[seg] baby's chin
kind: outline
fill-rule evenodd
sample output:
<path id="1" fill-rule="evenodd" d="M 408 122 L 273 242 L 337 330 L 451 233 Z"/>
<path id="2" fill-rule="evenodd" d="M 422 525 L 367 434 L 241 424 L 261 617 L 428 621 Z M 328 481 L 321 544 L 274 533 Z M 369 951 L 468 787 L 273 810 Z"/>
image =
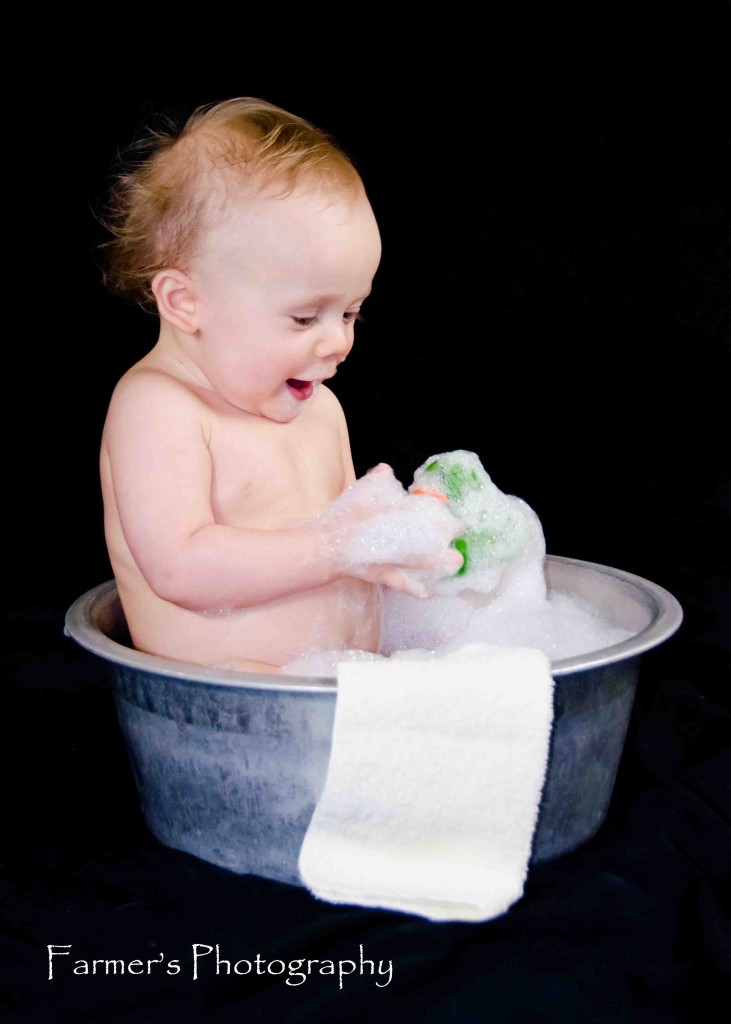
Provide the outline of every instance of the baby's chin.
<path id="1" fill-rule="evenodd" d="M 309 382 L 309 387 L 302 388 L 290 385 L 290 379 L 284 383 L 275 396 L 268 402 L 262 404 L 261 410 L 258 414 L 274 422 L 283 423 L 289 423 L 299 417 L 316 398 L 320 383 Z"/>
<path id="2" fill-rule="evenodd" d="M 288 423 L 295 419 L 310 405 L 317 395 L 320 384 L 309 382 L 310 388 L 293 388 L 288 381 L 283 383 L 275 393 L 267 397 L 255 397 L 247 398 L 230 394 L 225 396 L 230 403 L 241 412 L 259 418 L 280 423 Z"/>

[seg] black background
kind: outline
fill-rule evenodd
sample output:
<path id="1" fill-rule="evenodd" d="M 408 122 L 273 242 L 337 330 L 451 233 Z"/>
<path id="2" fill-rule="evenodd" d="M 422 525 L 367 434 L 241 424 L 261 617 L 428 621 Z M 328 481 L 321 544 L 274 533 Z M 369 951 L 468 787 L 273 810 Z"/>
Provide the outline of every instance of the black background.
<path id="1" fill-rule="evenodd" d="M 650 1022 L 721 1019 L 706 1003 L 728 964 L 728 934 L 719 894 L 729 860 L 728 530 L 729 236 L 728 5 L 719 3 L 690 25 L 601 45 L 601 31 L 554 30 L 539 62 L 515 37 L 493 42 L 490 60 L 469 74 L 456 48 L 446 75 L 441 50 L 404 65 L 377 51 L 368 58 L 382 77 L 366 88 L 356 75 L 315 82 L 272 61 L 269 68 L 171 75 L 164 85 L 124 81 L 114 89 L 98 73 L 82 88 L 60 92 L 37 133 L 24 121 L 16 191 L 30 245 L 10 307 L 20 315 L 4 358 L 9 529 L 1 656 L 9 701 L 2 719 L 7 824 L 2 847 L 7 1010 L 12 1020 L 75 1022 L 289 1021 Z M 159 845 L 144 828 L 102 663 L 62 636 L 63 613 L 78 595 L 111 575 L 104 547 L 96 457 L 106 406 L 117 377 L 155 343 L 156 321 L 104 292 L 93 251 L 105 237 L 94 218 L 116 152 L 159 112 L 182 120 L 199 104 L 248 93 L 284 106 L 331 131 L 360 168 L 381 228 L 385 254 L 352 353 L 333 384 L 348 417 L 356 471 L 387 460 L 404 482 L 429 454 L 461 447 L 476 450 L 500 489 L 524 497 L 541 516 L 550 552 L 613 565 L 656 581 L 678 597 L 686 614 L 681 633 L 643 659 L 638 696 L 610 814 L 596 838 L 576 853 L 531 870 L 525 897 L 507 916 L 483 925 L 433 925 L 414 917 L 317 903 L 303 890 L 225 872 Z M 47 981 L 46 943 L 72 943 L 74 957 L 187 958 L 192 943 L 220 943 L 222 955 L 239 958 L 355 957 L 362 942 L 367 956 L 393 960 L 394 981 L 380 990 L 368 979 L 313 978 L 293 989 L 280 978 L 165 977 L 77 978 L 59 961 L 58 980 Z"/>

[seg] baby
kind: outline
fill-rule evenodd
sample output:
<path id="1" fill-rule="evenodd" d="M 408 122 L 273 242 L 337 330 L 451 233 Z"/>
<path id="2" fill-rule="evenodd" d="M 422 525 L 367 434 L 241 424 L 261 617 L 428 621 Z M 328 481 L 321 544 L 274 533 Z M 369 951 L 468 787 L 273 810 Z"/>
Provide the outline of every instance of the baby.
<path id="1" fill-rule="evenodd" d="M 352 560 L 350 541 L 379 510 L 347 500 L 338 516 L 321 514 L 355 479 L 345 419 L 339 402 L 326 385 L 353 347 L 355 321 L 372 285 L 381 254 L 380 234 L 360 177 L 345 154 L 318 128 L 261 100 L 241 98 L 196 110 L 177 138 L 157 135 L 145 160 L 117 180 L 110 202 L 107 284 L 158 311 L 161 329 L 156 346 L 121 378 L 113 394 L 103 434 L 101 464 L 107 546 L 134 646 L 143 651 L 195 663 L 272 673 L 304 651 L 351 648 L 375 651 L 378 645 L 380 584 L 418 594 L 413 569 L 448 575 L 460 569 L 462 557 L 448 545 L 461 529 L 444 511 L 437 542 L 396 563 Z M 383 464 L 372 472 L 392 474 Z"/>

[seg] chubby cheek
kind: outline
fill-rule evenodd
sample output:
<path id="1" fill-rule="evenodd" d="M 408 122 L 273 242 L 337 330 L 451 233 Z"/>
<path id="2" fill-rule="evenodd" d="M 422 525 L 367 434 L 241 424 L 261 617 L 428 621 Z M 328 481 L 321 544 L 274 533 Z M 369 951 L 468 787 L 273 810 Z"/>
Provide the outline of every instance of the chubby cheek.
<path id="1" fill-rule="evenodd" d="M 265 345 L 253 350 L 231 352 L 224 369 L 225 379 L 228 384 L 244 393 L 264 396 L 284 385 L 286 379 L 294 373 L 292 361 L 283 359 L 281 354 L 274 351 L 275 345 Z"/>

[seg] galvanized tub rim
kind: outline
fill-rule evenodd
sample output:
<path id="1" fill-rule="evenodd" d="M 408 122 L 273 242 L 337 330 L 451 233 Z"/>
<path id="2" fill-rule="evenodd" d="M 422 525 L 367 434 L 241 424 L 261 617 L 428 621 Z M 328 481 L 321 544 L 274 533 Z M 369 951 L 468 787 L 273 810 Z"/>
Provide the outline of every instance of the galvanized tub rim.
<path id="1" fill-rule="evenodd" d="M 99 628 L 94 619 L 94 610 L 117 591 L 115 581 L 109 580 L 88 591 L 77 599 L 67 612 L 65 623 L 65 633 L 86 649 L 106 660 L 125 667 L 198 685 L 239 689 L 324 693 L 337 690 L 337 681 L 332 677 L 281 675 L 273 674 L 271 679 L 263 680 L 260 674 L 203 666 L 194 663 L 173 660 L 135 650 L 110 638 Z M 554 661 L 550 665 L 553 677 L 568 676 L 637 656 L 661 644 L 677 631 L 683 619 L 682 608 L 673 595 L 657 584 L 626 571 L 595 563 L 563 556 L 546 555 L 546 571 L 550 575 L 551 566 L 574 566 L 615 578 L 619 583 L 636 591 L 637 598 L 649 609 L 651 616 L 649 624 L 628 639 L 616 644 L 579 655 Z"/>

